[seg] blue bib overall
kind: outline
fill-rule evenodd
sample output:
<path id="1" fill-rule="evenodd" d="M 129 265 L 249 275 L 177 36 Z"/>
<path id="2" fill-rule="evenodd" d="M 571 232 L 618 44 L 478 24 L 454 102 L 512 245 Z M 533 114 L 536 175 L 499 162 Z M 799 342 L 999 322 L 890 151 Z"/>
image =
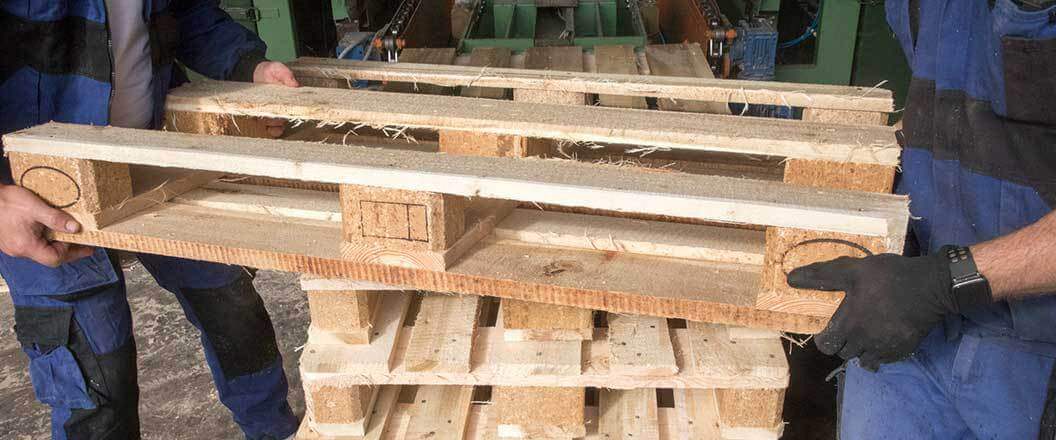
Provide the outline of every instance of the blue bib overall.
<path id="1" fill-rule="evenodd" d="M 131 316 L 121 275 L 106 251 L 99 248 L 91 257 L 53 269 L 0 253 L 0 274 L 9 285 L 15 309 L 16 334 L 30 360 L 30 374 L 37 398 L 52 408 L 52 434 L 55 439 L 121 438 L 138 437 L 136 358 Z M 0 134 L 51 121 L 97 125 L 108 124 L 112 70 L 105 0 L 9 0 L 0 4 Z M 140 260 L 162 287 L 176 294 L 189 320 L 202 331 L 202 344 L 220 397 L 249 438 L 283 438 L 293 433 L 298 425 L 286 400 L 288 387 L 268 315 L 244 268 L 140 254 Z M 207 76 L 219 79 L 244 78 L 263 57 L 264 43 L 225 14 L 214 0 L 146 0 L 144 21 L 150 24 L 155 126 L 161 122 L 166 91 L 182 77 L 172 62 L 176 60 Z M 13 183 L 7 159 L 0 159 L 0 183 Z"/>
<path id="2" fill-rule="evenodd" d="M 898 191 L 911 197 L 912 229 L 924 253 L 946 244 L 971 245 L 1009 233 L 1037 221 L 1056 207 L 1056 7 L 1033 7 L 1008 0 L 886 0 L 887 17 L 914 71 L 904 116 L 902 170 Z M 1048 389 L 1056 350 L 1056 294 L 973 309 L 933 330 L 910 360 L 883 366 L 875 375 L 850 363 L 845 381 L 841 433 L 846 439 L 959 438 L 1032 439 L 1052 429 L 1052 420 L 1043 420 L 1050 398 Z"/>

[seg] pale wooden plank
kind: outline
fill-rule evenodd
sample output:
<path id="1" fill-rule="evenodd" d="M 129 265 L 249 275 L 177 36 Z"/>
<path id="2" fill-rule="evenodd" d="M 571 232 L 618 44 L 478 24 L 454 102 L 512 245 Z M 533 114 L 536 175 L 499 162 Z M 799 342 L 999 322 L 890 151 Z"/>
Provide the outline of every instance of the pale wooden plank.
<path id="1" fill-rule="evenodd" d="M 441 191 L 448 194 L 522 201 L 760 225 L 790 227 L 888 237 L 888 250 L 900 250 L 908 216 L 907 199 L 899 196 L 794 187 L 776 183 L 711 176 L 642 172 L 570 161 L 532 161 L 498 158 L 440 155 L 429 153 L 384 150 L 294 142 L 165 133 L 165 132 L 51 123 L 3 136 L 6 151 L 179 168 L 197 167 L 205 170 L 378 187 L 416 191 Z"/>
<path id="2" fill-rule="evenodd" d="M 343 365 L 347 358 L 356 359 L 356 365 L 363 373 L 374 372 L 388 373 L 392 367 L 394 347 L 399 334 L 403 329 L 403 323 L 412 295 L 405 293 L 394 293 L 389 295 L 384 295 L 379 306 L 379 313 L 376 319 L 370 345 L 353 345 L 335 344 L 343 350 L 337 353 L 323 349 L 329 344 L 324 343 L 320 344 L 313 341 L 320 337 L 310 332 L 308 344 L 302 355 L 301 370 L 306 371 L 315 371 L 331 369 Z M 319 345 L 318 356 L 311 356 L 317 353 L 314 345 Z"/>
<path id="3" fill-rule="evenodd" d="M 512 68 L 493 67 L 484 70 L 468 66 L 439 66 L 405 63 L 393 63 L 313 58 L 301 58 L 289 64 L 298 77 L 332 78 L 342 85 L 355 80 L 395 81 L 401 79 L 450 86 L 468 86 L 515 88 L 651 97 L 760 104 L 886 112 L 894 111 L 892 93 L 887 89 L 760 81 L 670 77 L 644 77 L 636 75 L 569 72 L 542 72 Z"/>
<path id="4" fill-rule="evenodd" d="M 609 319 L 609 345 L 611 352 L 610 371 L 615 375 L 650 376 L 668 377 L 677 374 L 679 370 L 673 349 L 670 332 L 665 318 L 610 314 Z"/>
<path id="5" fill-rule="evenodd" d="M 638 75 L 637 57 L 634 52 L 634 47 L 627 45 L 604 45 L 594 47 L 597 72 L 604 73 L 630 75 Z M 648 108 L 645 98 L 638 96 L 627 96 L 603 94 L 598 95 L 600 105 L 608 107 L 615 107 L 644 109 Z"/>
<path id="6" fill-rule="evenodd" d="M 583 49 L 578 46 L 550 46 L 548 47 L 529 47 L 524 52 L 524 69 L 531 70 L 580 72 L 584 71 Z M 545 91 L 526 89 L 514 89 L 512 98 L 516 101 L 538 103 L 548 103 L 570 105 L 586 105 L 586 97 L 584 93 L 568 92 Z"/>
<path id="7" fill-rule="evenodd" d="M 373 282 L 347 279 L 341 279 L 325 278 L 309 274 L 302 274 L 300 278 L 301 289 L 305 291 L 355 291 L 359 290 L 368 291 L 402 291 L 407 289 L 402 287 Z"/>
<path id="8" fill-rule="evenodd" d="M 684 43 L 680 44 L 654 45 L 646 45 L 645 52 L 651 75 L 660 76 L 671 76 L 696 77 L 714 79 L 714 75 L 701 48 L 699 43 Z M 709 102 L 685 99 L 660 99 L 657 104 L 661 110 L 721 114 L 731 114 L 726 102 Z"/>
<path id="9" fill-rule="evenodd" d="M 405 62 L 432 65 L 447 65 L 453 63 L 456 55 L 456 48 L 405 48 L 400 53 L 400 62 Z M 405 82 L 390 82 L 384 85 L 383 90 L 388 92 L 434 94 L 434 95 L 451 94 L 454 89 L 447 87 L 442 87 L 426 83 L 421 83 L 413 80 Z"/>
<path id="10" fill-rule="evenodd" d="M 657 409 L 656 389 L 644 388 L 633 390 L 614 390 L 604 389 L 600 390 L 599 405 L 600 418 L 598 432 L 601 438 L 608 439 L 660 440 L 660 433 Z"/>
<path id="11" fill-rule="evenodd" d="M 751 339 L 731 340 L 725 326 L 695 322 L 689 322 L 686 331 L 677 333 L 673 340 L 676 351 L 680 352 L 683 360 L 682 371 L 692 374 L 713 374 L 727 377 L 746 376 L 785 376 L 789 374 L 788 365 L 783 348 L 779 339 Z"/>
<path id="12" fill-rule="evenodd" d="M 519 209 L 498 225 L 489 239 L 494 240 L 509 240 L 527 243 L 603 251 L 622 252 L 656 256 L 761 265 L 763 261 L 764 239 L 762 232 L 753 230 L 673 223 L 588 215 L 570 216 L 557 212 L 528 209 Z"/>
<path id="13" fill-rule="evenodd" d="M 406 440 L 449 439 L 462 439 L 466 430 L 473 391 L 473 387 L 463 386 L 420 386 L 415 396 L 415 404 L 411 409 L 406 434 L 402 438 Z"/>
<path id="14" fill-rule="evenodd" d="M 674 408 L 676 420 L 675 426 L 683 432 L 678 438 L 706 439 L 723 439 L 714 390 L 707 389 L 687 389 L 685 390 L 674 390 Z"/>
<path id="15" fill-rule="evenodd" d="M 471 53 L 468 66 L 478 67 L 482 76 L 492 69 L 509 67 L 512 54 L 510 48 L 493 47 L 491 48 L 474 48 Z M 471 81 L 466 84 L 461 91 L 461 96 L 466 97 L 486 98 L 495 99 L 506 99 L 510 94 L 509 88 L 481 87 L 471 86 L 475 82 Z"/>
<path id="16" fill-rule="evenodd" d="M 428 293 L 423 297 L 403 361 L 409 371 L 428 371 L 458 373 L 468 373 L 470 369 L 470 355 L 476 332 L 476 325 L 481 297 L 468 295 L 449 295 Z"/>
<path id="17" fill-rule="evenodd" d="M 565 105 L 424 95 L 396 94 L 383 92 L 302 87 L 296 88 L 256 84 L 217 82 L 194 82 L 171 91 L 166 101 L 168 108 L 179 111 L 249 115 L 293 120 L 326 121 L 333 124 L 350 123 L 384 126 L 459 130 L 583 142 L 606 143 L 680 149 L 896 165 L 900 151 L 892 127 L 854 126 L 762 118 L 732 118 L 720 115 L 654 112 L 594 106 L 569 107 Z"/>

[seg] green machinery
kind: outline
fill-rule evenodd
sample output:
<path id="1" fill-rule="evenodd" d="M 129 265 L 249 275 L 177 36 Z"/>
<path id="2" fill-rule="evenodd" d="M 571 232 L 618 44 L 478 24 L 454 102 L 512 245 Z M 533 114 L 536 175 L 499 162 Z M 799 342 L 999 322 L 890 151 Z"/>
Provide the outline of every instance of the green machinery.
<path id="1" fill-rule="evenodd" d="M 301 56 L 325 56 L 331 54 L 337 42 L 336 32 L 332 10 L 332 0 L 222 0 L 220 4 L 221 8 L 248 29 L 256 33 L 267 43 L 268 49 L 266 56 L 270 59 L 278 61 L 289 61 Z"/>
<path id="2" fill-rule="evenodd" d="M 281 61 L 289 61 L 297 58 L 297 42 L 292 8 L 289 0 L 221 0 L 221 7 L 238 22 L 260 36 L 268 45 L 267 57 L 272 60 Z"/>
<path id="3" fill-rule="evenodd" d="M 518 52 L 532 46 L 574 45 L 589 48 L 599 45 L 613 45 L 620 44 L 641 47 L 648 42 L 636 2 L 628 2 L 624 0 L 578 0 L 557 2 L 546 0 L 482 0 L 461 41 L 460 51 L 469 51 L 477 47 L 507 47 Z"/>

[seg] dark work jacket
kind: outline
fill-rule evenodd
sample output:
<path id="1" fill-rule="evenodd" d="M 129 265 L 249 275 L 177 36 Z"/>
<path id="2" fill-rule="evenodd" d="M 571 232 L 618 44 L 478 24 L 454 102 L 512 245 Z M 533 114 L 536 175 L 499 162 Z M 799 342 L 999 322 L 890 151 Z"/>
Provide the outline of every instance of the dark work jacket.
<path id="1" fill-rule="evenodd" d="M 904 115 L 903 175 L 897 191 L 911 196 L 912 228 L 924 252 L 937 249 L 944 244 L 970 245 L 1013 232 L 1042 218 L 1056 206 L 1056 7 L 1038 10 L 1027 9 L 1010 0 L 886 0 L 888 21 L 898 38 L 914 71 Z M 954 324 L 964 324 L 964 330 L 999 336 L 1056 354 L 1056 296 L 1046 296 L 963 311 L 964 318 Z"/>
<path id="2" fill-rule="evenodd" d="M 0 135 L 50 121 L 98 125 L 108 125 L 111 92 L 112 66 L 105 0 L 6 0 L 0 3 Z M 153 67 L 154 125 L 160 125 L 166 94 L 169 88 L 185 80 L 185 76 L 175 66 L 175 60 L 204 75 L 215 79 L 250 80 L 253 68 L 263 59 L 266 46 L 256 35 L 235 22 L 219 8 L 219 1 L 197 0 L 145 0 L 144 19 L 149 24 Z M 118 281 L 103 250 L 93 256 L 55 269 L 0 253 L 0 273 L 9 284 L 13 295 L 22 296 L 67 294 Z M 225 284 L 237 272 L 227 265 L 185 264 L 173 269 L 168 275 L 188 287 L 200 282 L 204 288 Z M 7 159 L 0 159 L 0 182 L 7 184 L 14 182 Z"/>

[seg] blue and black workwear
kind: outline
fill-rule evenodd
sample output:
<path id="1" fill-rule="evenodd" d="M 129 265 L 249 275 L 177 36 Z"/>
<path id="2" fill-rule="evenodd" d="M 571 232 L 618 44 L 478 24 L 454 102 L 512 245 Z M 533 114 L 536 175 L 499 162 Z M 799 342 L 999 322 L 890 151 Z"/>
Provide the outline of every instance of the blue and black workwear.
<path id="1" fill-rule="evenodd" d="M 16 334 L 30 360 L 30 375 L 37 398 L 52 408 L 52 434 L 55 439 L 139 438 L 136 350 L 122 273 L 105 250 L 97 250 L 89 257 L 54 269 L 0 253 L 0 274 L 9 285 L 15 309 Z M 112 81 L 112 67 L 105 0 L 30 1 L 12 0 L 0 4 L 0 134 L 51 121 L 97 125 L 108 124 Z M 230 409 L 236 421 L 249 439 L 286 438 L 294 433 L 298 424 L 286 400 L 288 387 L 271 322 L 249 274 L 244 268 L 140 254 L 139 259 L 161 286 L 176 295 L 189 321 L 200 330 L 202 344 L 221 401 Z M 149 26 L 153 69 L 154 125 L 160 127 L 166 91 L 186 79 L 174 60 L 213 79 L 250 80 L 255 66 L 264 59 L 265 44 L 221 10 L 215 0 L 146 0 L 144 19 Z M 0 184 L 16 181 L 5 158 L 0 160 Z"/>
<path id="2" fill-rule="evenodd" d="M 904 115 L 902 169 L 898 192 L 911 196 L 912 229 L 923 252 L 937 251 L 944 244 L 967 246 L 1008 234 L 1039 220 L 1056 206 L 1056 1 L 974 0 L 886 0 L 887 18 L 914 70 Z M 910 360 L 882 366 L 876 374 L 862 370 L 854 361 L 849 366 L 843 401 L 842 438 L 866 439 L 913 438 L 1054 438 L 1056 407 L 1052 377 L 1056 343 L 1056 295 L 996 303 L 969 308 L 932 331 Z"/>

